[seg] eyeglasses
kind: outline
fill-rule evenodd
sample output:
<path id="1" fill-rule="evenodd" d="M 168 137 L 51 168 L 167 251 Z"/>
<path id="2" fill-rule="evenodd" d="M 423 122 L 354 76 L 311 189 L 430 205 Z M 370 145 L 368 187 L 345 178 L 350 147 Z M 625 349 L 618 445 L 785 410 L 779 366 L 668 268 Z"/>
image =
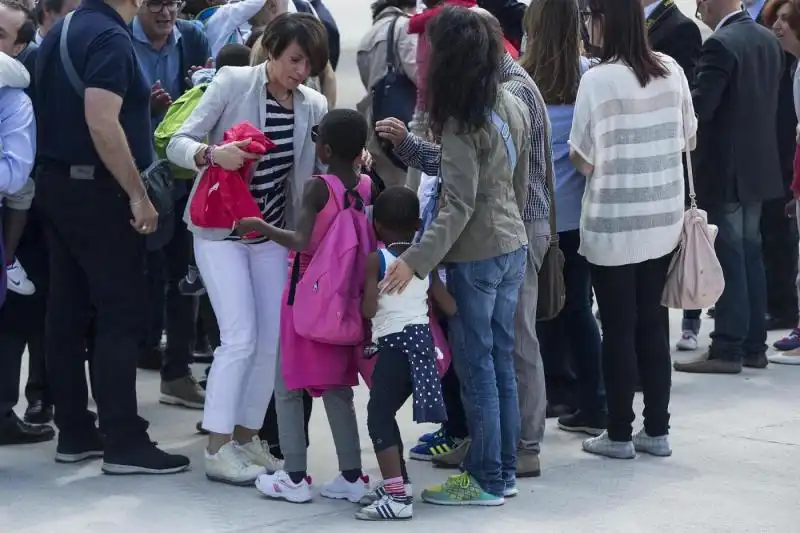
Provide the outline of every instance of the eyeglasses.
<path id="1" fill-rule="evenodd" d="M 170 12 L 178 12 L 183 5 L 183 1 L 173 1 L 169 2 L 147 2 L 146 4 L 148 9 L 151 13 L 155 14 L 159 13 L 165 8 Z"/>
<path id="2" fill-rule="evenodd" d="M 317 142 L 317 141 L 319 137 L 319 125 L 316 125 L 311 127 L 311 138 L 312 142 Z"/>

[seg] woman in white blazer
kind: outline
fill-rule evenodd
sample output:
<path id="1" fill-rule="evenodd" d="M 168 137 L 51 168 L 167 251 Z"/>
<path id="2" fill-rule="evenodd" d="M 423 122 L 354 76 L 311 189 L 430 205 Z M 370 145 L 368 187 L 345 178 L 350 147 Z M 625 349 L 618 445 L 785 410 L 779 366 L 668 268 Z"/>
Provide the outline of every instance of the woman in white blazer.
<path id="1" fill-rule="evenodd" d="M 306 180 L 319 171 L 311 131 L 328 111 L 325 97 L 301 84 L 310 76 L 318 75 L 328 62 L 327 37 L 323 25 L 310 14 L 283 14 L 272 21 L 257 45 L 265 47 L 268 59 L 264 64 L 248 67 L 223 67 L 216 75 L 194 111 L 171 140 L 166 151 L 170 161 L 182 167 L 201 171 L 211 163 L 228 170 L 238 170 L 248 158 L 258 158 L 241 149 L 242 143 L 220 144 L 226 130 L 246 120 L 260 127 L 278 146 L 257 160 L 250 189 L 266 221 L 289 228 L 293 227 Z M 210 434 L 205 460 L 207 478 L 217 481 L 251 486 L 260 474 L 282 468 L 258 436 L 274 388 L 279 329 L 280 300 L 288 272 L 287 250 L 275 243 L 261 239 L 246 241 L 230 230 L 199 228 L 191 222 L 188 207 L 184 219 L 194 236 L 195 258 L 220 326 L 221 346 L 216 350 L 207 386 L 203 426 Z M 188 200 L 191 206 L 199 178 Z"/>

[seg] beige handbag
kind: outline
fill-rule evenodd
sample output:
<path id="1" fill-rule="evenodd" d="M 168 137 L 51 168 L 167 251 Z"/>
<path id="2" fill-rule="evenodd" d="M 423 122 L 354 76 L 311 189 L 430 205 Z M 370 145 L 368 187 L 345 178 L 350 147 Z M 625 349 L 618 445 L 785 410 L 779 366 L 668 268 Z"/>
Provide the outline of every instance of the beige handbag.
<path id="1" fill-rule="evenodd" d="M 674 254 L 668 272 L 661 303 L 668 308 L 683 309 L 705 309 L 713 306 L 721 295 L 725 286 L 722 268 L 714 249 L 714 243 L 719 228 L 708 223 L 707 213 L 697 207 L 693 176 L 693 171 L 688 137 L 685 133 L 685 152 L 688 177 L 690 205 L 684 215 L 682 232 L 678 250 Z"/>

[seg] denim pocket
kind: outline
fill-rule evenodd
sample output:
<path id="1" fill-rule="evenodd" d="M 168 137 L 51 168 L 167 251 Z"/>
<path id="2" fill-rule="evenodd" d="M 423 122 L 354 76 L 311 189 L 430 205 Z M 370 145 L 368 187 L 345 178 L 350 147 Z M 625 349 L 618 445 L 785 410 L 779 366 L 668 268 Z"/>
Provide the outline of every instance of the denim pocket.
<path id="1" fill-rule="evenodd" d="M 475 286 L 484 290 L 488 289 L 493 290 L 498 287 L 505 277 L 508 261 L 508 255 L 503 255 L 483 260 L 470 262 L 471 271 L 470 275 Z"/>

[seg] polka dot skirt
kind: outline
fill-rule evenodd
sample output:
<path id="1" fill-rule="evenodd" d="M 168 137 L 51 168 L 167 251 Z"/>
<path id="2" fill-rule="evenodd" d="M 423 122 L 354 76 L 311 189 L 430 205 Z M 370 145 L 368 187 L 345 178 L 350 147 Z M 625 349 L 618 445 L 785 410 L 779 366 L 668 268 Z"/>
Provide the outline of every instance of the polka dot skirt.
<path id="1" fill-rule="evenodd" d="M 389 335 L 378 340 L 379 347 L 386 347 L 401 351 L 408 356 L 413 392 L 413 420 L 418 423 L 436 423 L 445 422 L 447 418 L 436 361 L 436 353 L 430 327 L 426 325 L 409 325 L 404 328 L 403 332 Z"/>

